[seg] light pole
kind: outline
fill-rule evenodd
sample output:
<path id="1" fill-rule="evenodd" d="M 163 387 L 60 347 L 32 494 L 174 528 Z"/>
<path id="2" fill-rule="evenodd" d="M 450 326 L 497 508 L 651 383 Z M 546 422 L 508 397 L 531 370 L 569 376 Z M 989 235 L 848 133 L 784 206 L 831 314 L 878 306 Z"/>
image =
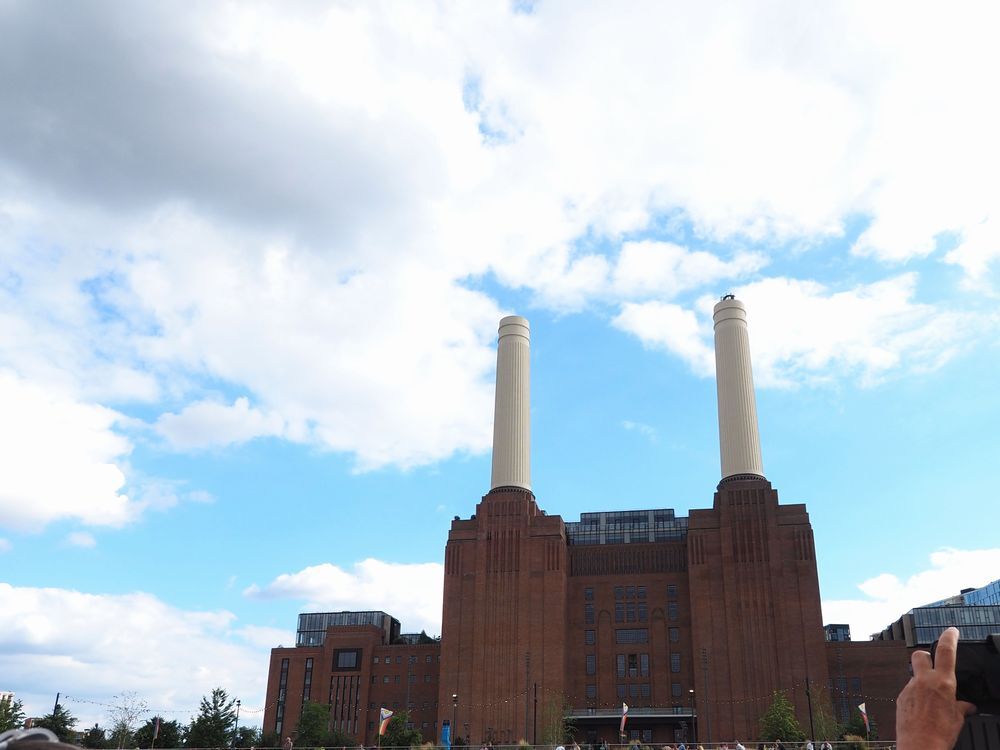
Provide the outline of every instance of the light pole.
<path id="1" fill-rule="evenodd" d="M 697 742 L 697 727 L 695 709 L 695 690 L 692 688 L 688 690 L 690 699 L 691 709 L 692 742 Z"/>
<path id="2" fill-rule="evenodd" d="M 237 745 L 238 739 L 238 729 L 239 715 L 241 703 L 241 699 L 236 699 L 236 713 L 234 731 L 233 744 L 234 749 Z"/>
<path id="3" fill-rule="evenodd" d="M 457 693 L 452 695 L 453 707 L 452 730 L 453 735 L 457 735 L 457 713 L 458 697 Z M 453 736 L 452 741 L 453 748 L 456 744 L 457 737 Z"/>

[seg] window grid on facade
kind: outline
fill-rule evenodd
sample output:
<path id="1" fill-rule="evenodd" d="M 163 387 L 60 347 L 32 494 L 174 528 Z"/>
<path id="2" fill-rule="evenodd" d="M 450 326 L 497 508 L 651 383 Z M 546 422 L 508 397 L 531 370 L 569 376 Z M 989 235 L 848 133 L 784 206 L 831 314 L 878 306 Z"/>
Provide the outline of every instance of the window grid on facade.
<path id="1" fill-rule="evenodd" d="M 635 629 L 618 629 L 615 631 L 616 643 L 620 644 L 641 643 L 648 643 L 648 629 L 644 628 L 637 628 Z"/>
<path id="2" fill-rule="evenodd" d="M 680 653 L 675 652 L 670 654 L 671 660 L 671 673 L 679 673 L 681 670 L 681 657 Z"/>
<path id="3" fill-rule="evenodd" d="M 595 630 L 589 629 L 585 631 L 585 645 L 594 645 L 596 641 Z"/>
<path id="4" fill-rule="evenodd" d="M 589 625 L 593 625 L 595 621 L 594 614 L 594 604 L 585 604 L 584 613 L 584 622 Z"/>
<path id="5" fill-rule="evenodd" d="M 587 654 L 585 657 L 585 674 L 589 676 L 590 675 L 596 675 L 596 655 L 592 654 Z"/>

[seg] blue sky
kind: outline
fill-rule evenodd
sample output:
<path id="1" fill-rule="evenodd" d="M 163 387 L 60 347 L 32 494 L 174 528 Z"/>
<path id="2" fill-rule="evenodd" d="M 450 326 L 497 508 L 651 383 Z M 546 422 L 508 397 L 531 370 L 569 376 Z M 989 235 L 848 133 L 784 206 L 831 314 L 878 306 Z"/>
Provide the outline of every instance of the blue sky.
<path id="1" fill-rule="evenodd" d="M 833 4 L 805 12 L 794 2 L 763 6 L 543 3 L 202 5 L 83 3 L 54 12 L 33 2 L 0 6 L 0 573 L 0 690 L 14 690 L 32 714 L 47 712 L 57 691 L 84 722 L 108 721 L 101 705 L 127 689 L 186 720 L 202 695 L 221 684 L 251 709 L 262 705 L 269 647 L 292 641 L 296 614 L 307 609 L 384 608 L 411 630 L 440 631 L 440 566 L 450 518 L 469 515 L 488 488 L 496 324 L 513 311 L 532 321 L 532 479 L 540 506 L 569 520 L 593 510 L 709 507 L 720 474 L 709 312 L 719 295 L 735 291 L 748 307 L 765 470 L 784 502 L 807 502 L 816 535 L 825 621 L 849 622 L 861 638 L 911 607 L 1000 577 L 996 506 L 990 495 L 997 460 L 1000 258 L 999 122 L 995 7 L 988 3 L 947 10 Z"/>

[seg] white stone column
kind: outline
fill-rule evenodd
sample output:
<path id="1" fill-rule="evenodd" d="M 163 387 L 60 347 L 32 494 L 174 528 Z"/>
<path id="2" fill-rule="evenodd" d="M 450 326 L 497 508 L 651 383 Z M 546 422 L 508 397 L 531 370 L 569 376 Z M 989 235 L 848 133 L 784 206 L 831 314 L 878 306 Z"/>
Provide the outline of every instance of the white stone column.
<path id="1" fill-rule="evenodd" d="M 761 453 L 745 308 L 744 304 L 728 295 L 714 306 L 715 350 L 722 478 L 743 474 L 763 476 Z"/>
<path id="2" fill-rule="evenodd" d="M 529 372 L 530 333 L 528 320 L 519 316 L 507 316 L 500 321 L 497 363 L 492 472 L 491 488 L 511 486 L 531 490 L 530 473 L 530 420 L 529 405 L 530 401 Z"/>

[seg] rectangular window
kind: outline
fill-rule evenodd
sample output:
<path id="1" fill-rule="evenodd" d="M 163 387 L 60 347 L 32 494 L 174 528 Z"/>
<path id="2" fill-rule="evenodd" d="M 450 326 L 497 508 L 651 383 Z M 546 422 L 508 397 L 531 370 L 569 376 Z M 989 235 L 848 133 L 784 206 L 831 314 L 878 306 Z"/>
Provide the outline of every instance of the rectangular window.
<path id="1" fill-rule="evenodd" d="M 629 684 L 629 697 L 635 699 L 633 698 L 638 698 L 639 692 L 639 686 L 636 684 Z"/>
<path id="2" fill-rule="evenodd" d="M 670 642 L 675 643 L 679 642 L 679 628 L 675 627 L 669 627 L 669 638 Z"/>
<path id="3" fill-rule="evenodd" d="M 671 621 L 676 621 L 679 616 L 679 608 L 677 602 L 668 602 L 668 619 Z"/>
<path id="4" fill-rule="evenodd" d="M 596 700 L 596 684 L 586 684 L 586 698 L 589 700 Z"/>
<path id="5" fill-rule="evenodd" d="M 585 630 L 585 645 L 595 645 L 595 630 Z"/>
<path id="6" fill-rule="evenodd" d="M 680 653 L 675 652 L 671 654 L 671 673 L 679 673 L 681 670 L 681 657 Z"/>
<path id="7" fill-rule="evenodd" d="M 644 653 L 640 655 L 639 667 L 640 671 L 640 676 L 646 677 L 649 673 L 649 654 Z"/>
<path id="8" fill-rule="evenodd" d="M 402 656 L 396 656 L 396 664 L 401 664 L 402 662 Z"/>
<path id="9" fill-rule="evenodd" d="M 636 622 L 636 608 L 635 604 L 630 602 L 626 607 L 626 618 L 627 622 L 632 623 Z"/>
<path id="10" fill-rule="evenodd" d="M 622 600 L 624 597 L 624 588 L 620 586 L 616 586 L 614 589 L 615 597 L 616 600 Z"/>
<path id="11" fill-rule="evenodd" d="M 637 599 L 643 600 L 647 598 L 646 586 L 637 586 Z"/>
<path id="12" fill-rule="evenodd" d="M 666 596 L 668 600 L 676 599 L 678 594 L 678 590 L 676 584 L 668 584 L 666 591 Z"/>
<path id="13" fill-rule="evenodd" d="M 585 657 L 585 675 L 596 675 L 596 655 L 592 654 L 587 654 Z"/>
<path id="14" fill-rule="evenodd" d="M 378 656 L 374 656 L 373 659 L 373 663 L 375 664 L 379 664 L 380 662 L 380 657 Z"/>
<path id="15" fill-rule="evenodd" d="M 400 681 L 400 674 L 399 676 L 398 674 L 394 676 L 394 683 L 397 683 L 397 685 Z"/>
<path id="16" fill-rule="evenodd" d="M 594 604 L 585 604 L 585 624 L 593 625 L 595 621 L 594 616 Z"/>
<path id="17" fill-rule="evenodd" d="M 636 591 L 635 586 L 627 586 L 626 589 L 626 599 L 635 599 L 635 593 Z"/>
<path id="18" fill-rule="evenodd" d="M 371 680 L 372 684 L 376 684 L 377 682 L 377 675 L 374 675 L 373 673 Z"/>
<path id="19" fill-rule="evenodd" d="M 615 603 L 615 622 L 620 623 L 625 623 L 625 603 Z"/>
<path id="20" fill-rule="evenodd" d="M 428 674 L 424 675 L 424 682 L 429 684 L 432 680 L 432 675 Z"/>
<path id="21" fill-rule="evenodd" d="M 593 587 L 585 587 L 584 592 L 584 597 L 585 601 L 593 601 L 594 597 Z"/>
<path id="22" fill-rule="evenodd" d="M 671 695 L 676 698 L 682 697 L 682 687 L 680 683 L 674 682 L 671 686 Z"/>
<path id="23" fill-rule="evenodd" d="M 638 659 L 637 654 L 628 654 L 628 673 L 629 677 L 634 678 L 638 675 Z"/>
<path id="24" fill-rule="evenodd" d="M 616 673 L 618 677 L 625 677 L 625 665 L 626 663 L 624 654 L 618 654 L 616 657 Z"/>
<path id="25" fill-rule="evenodd" d="M 617 698 L 621 699 L 625 699 L 627 696 L 627 686 L 624 684 L 618 684 L 616 687 Z"/>
<path id="26" fill-rule="evenodd" d="M 640 693 L 640 697 L 645 698 L 650 698 L 650 685 L 647 683 L 642 683 L 639 685 Z"/>
<path id="27" fill-rule="evenodd" d="M 384 684 L 388 684 L 390 682 L 390 678 L 388 675 L 384 675 L 386 676 L 383 676 L 383 682 Z"/>
<path id="28" fill-rule="evenodd" d="M 350 650 L 338 650 L 334 651 L 333 669 L 342 671 L 345 670 L 355 670 L 359 669 L 359 665 L 361 652 L 355 648 Z"/>
<path id="29" fill-rule="evenodd" d="M 431 663 L 432 661 L 432 655 L 426 655 L 425 660 L 426 663 Z"/>
<path id="30" fill-rule="evenodd" d="M 413 685 L 416 681 L 416 675 L 412 674 L 408 674 L 408 683 Z"/>
<path id="31" fill-rule="evenodd" d="M 639 602 L 637 607 L 638 611 L 638 622 L 648 622 L 648 610 L 646 602 Z"/>
<path id="32" fill-rule="evenodd" d="M 417 656 L 413 655 L 410 655 L 408 659 L 408 663 L 413 664 L 417 662 Z"/>
<path id="33" fill-rule="evenodd" d="M 615 631 L 616 639 L 616 643 L 620 644 L 641 643 L 648 643 L 648 629 L 642 628 L 640 629 L 619 629 Z"/>

